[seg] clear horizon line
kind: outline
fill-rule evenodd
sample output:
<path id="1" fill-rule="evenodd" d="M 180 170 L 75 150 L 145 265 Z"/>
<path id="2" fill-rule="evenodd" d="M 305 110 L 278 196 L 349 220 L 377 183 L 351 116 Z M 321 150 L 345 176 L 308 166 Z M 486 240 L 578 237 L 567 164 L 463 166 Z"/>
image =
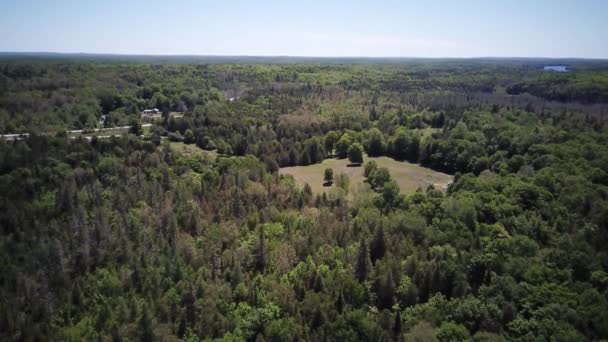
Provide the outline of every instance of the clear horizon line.
<path id="1" fill-rule="evenodd" d="M 434 57 L 426 56 L 391 56 L 337 55 L 300 55 L 278 54 L 219 54 L 211 53 L 207 54 L 169 53 L 128 53 L 106 52 L 69 52 L 47 51 L 7 51 L 0 51 L 0 54 L 45 54 L 68 55 L 94 55 L 117 56 L 134 56 L 157 57 L 239 57 L 262 58 L 309 58 L 330 59 L 334 58 L 355 59 L 449 59 L 556 59 L 603 60 L 608 60 L 608 57 L 580 57 L 564 56 L 554 57 L 532 56 L 490 56 L 486 55 L 474 56 L 438 56 Z"/>

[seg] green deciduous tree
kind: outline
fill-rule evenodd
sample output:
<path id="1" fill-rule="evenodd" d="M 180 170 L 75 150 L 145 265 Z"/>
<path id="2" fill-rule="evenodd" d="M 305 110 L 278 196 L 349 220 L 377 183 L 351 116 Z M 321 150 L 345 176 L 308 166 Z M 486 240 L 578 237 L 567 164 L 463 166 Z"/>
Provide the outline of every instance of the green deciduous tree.
<path id="1" fill-rule="evenodd" d="M 335 183 L 338 188 L 342 189 L 347 193 L 348 193 L 350 185 L 350 179 L 348 175 L 344 173 L 339 173 L 339 174 L 335 176 Z"/>
<path id="2" fill-rule="evenodd" d="M 192 144 L 195 143 L 196 139 L 194 133 L 191 129 L 187 129 L 184 133 L 184 143 L 188 144 Z"/>
<path id="3" fill-rule="evenodd" d="M 470 337 L 469 333 L 465 327 L 461 325 L 450 322 L 443 322 L 439 328 L 436 335 L 438 340 L 444 342 L 449 342 L 468 341 Z"/>
<path id="4" fill-rule="evenodd" d="M 378 167 L 377 163 L 373 160 L 372 160 L 365 163 L 364 168 L 364 176 L 365 178 L 369 178 L 370 176 Z"/>
<path id="5" fill-rule="evenodd" d="M 340 138 L 337 132 L 333 131 L 330 131 L 325 135 L 324 140 L 325 151 L 330 155 L 331 155 L 333 151 L 335 146 L 339 139 Z"/>
<path id="6" fill-rule="evenodd" d="M 348 156 L 349 160 L 352 164 L 356 164 L 359 165 L 364 162 L 363 161 L 363 149 L 360 143 L 354 143 L 349 147 L 348 152 Z"/>
<path id="7" fill-rule="evenodd" d="M 349 155 L 348 154 L 349 149 L 352 144 L 352 139 L 348 133 L 344 133 L 341 137 L 337 142 L 335 146 L 336 152 L 337 157 L 341 159 L 345 158 Z"/>
<path id="8" fill-rule="evenodd" d="M 394 207 L 397 203 L 399 196 L 400 190 L 398 184 L 393 180 L 384 183 L 382 190 L 382 195 L 385 205 L 385 207 L 390 208 Z"/>
<path id="9" fill-rule="evenodd" d="M 368 182 L 372 188 L 373 189 L 378 189 L 383 187 L 385 183 L 390 181 L 391 179 L 390 174 L 387 168 L 383 167 L 380 167 L 370 172 L 368 179 Z"/>
<path id="10" fill-rule="evenodd" d="M 383 134 L 376 128 L 372 128 L 368 133 L 367 154 L 371 157 L 379 156 L 385 154 L 385 143 Z"/>

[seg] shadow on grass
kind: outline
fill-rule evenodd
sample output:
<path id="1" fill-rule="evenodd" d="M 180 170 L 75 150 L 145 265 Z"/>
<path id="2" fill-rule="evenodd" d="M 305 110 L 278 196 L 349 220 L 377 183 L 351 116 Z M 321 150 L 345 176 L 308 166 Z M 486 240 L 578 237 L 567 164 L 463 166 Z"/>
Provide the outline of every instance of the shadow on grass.
<path id="1" fill-rule="evenodd" d="M 359 167 L 363 164 L 361 163 L 351 163 L 347 164 L 347 167 Z"/>

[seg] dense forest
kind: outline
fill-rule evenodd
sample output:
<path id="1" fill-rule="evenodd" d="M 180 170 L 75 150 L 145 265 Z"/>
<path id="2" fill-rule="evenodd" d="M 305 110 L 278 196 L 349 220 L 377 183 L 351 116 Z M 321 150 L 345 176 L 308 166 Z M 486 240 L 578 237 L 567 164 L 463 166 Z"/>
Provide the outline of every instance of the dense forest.
<path id="1" fill-rule="evenodd" d="M 545 72 L 542 60 L 253 60 L 149 60 L 145 58 L 61 57 L 0 57 L 0 134 L 29 133 L 18 139 L 0 142 L 0 340 L 15 341 L 493 341 L 594 341 L 608 339 L 608 65 L 600 61 L 566 60 L 568 73 Z M 342 174 L 337 186 L 321 195 L 277 172 L 282 167 L 318 163 L 327 158 L 349 158 L 365 170 L 366 186 L 352 192 Z M 456 176 L 446 191 L 429 186 L 404 194 L 388 171 L 365 160 L 367 156 L 388 156 Z M 72 136 L 67 131 L 129 125 L 131 129 L 120 137 Z M 142 130 L 143 110 L 155 108 L 161 112 L 148 130 Z M 214 154 L 183 154 L 171 147 L 180 142 Z"/>

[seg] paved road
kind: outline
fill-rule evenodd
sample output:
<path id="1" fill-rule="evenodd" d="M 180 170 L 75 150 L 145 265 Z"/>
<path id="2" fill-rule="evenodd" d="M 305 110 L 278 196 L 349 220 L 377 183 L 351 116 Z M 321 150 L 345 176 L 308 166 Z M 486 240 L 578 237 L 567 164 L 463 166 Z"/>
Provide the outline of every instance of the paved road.
<path id="1" fill-rule="evenodd" d="M 6 134 L 0 135 L 0 138 L 7 141 L 22 140 L 30 135 L 27 133 L 22 133 L 18 134 Z M 119 129 L 127 130 L 131 128 L 131 126 L 120 126 L 122 127 L 101 128 L 89 130 L 87 131 L 92 133 L 96 132 L 100 132 L 116 130 L 121 130 Z M 69 134 L 82 134 L 84 130 L 71 130 L 66 132 Z M 114 135 L 108 135 L 98 136 L 98 138 L 109 138 L 113 136 L 121 136 L 116 134 Z M 151 127 L 153 124 L 142 124 L 143 128 Z M 50 132 L 46 135 L 55 134 Z M 78 138 L 73 136 L 72 139 Z M 89 136 L 87 140 L 91 140 Z"/>

